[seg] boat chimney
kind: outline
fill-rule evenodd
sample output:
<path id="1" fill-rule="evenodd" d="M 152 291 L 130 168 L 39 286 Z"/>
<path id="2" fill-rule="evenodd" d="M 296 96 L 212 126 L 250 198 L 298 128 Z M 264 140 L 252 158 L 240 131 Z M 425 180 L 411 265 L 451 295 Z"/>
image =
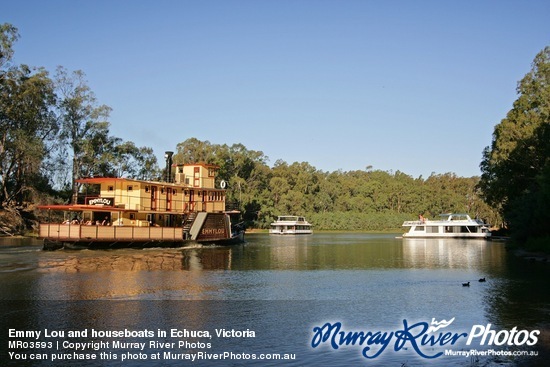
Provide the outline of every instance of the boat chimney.
<path id="1" fill-rule="evenodd" d="M 173 152 L 171 151 L 166 151 L 164 156 L 166 161 L 166 182 L 170 182 L 172 181 L 171 176 L 171 172 L 172 160 Z"/>

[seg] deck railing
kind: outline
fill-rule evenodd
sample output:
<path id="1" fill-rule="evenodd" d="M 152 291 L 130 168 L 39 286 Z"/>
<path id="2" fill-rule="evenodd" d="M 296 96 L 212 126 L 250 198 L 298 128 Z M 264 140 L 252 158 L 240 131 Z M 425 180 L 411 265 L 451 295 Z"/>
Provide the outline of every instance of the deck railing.
<path id="1" fill-rule="evenodd" d="M 53 240 L 66 241 L 168 241 L 178 241 L 182 240 L 182 228 L 170 227 L 148 227 L 126 226 L 109 226 L 61 224 L 49 224 L 40 224 L 39 233 L 39 237 Z"/>
<path id="2" fill-rule="evenodd" d="M 402 226 L 407 226 L 418 225 L 422 225 L 426 223 L 426 221 L 423 221 L 417 220 L 415 221 L 405 221 Z"/>

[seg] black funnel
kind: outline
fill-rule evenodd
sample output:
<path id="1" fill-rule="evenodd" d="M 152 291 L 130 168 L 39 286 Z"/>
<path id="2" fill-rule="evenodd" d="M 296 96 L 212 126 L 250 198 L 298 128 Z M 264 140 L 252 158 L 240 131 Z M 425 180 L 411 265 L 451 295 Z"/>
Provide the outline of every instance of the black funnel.
<path id="1" fill-rule="evenodd" d="M 166 182 L 171 182 L 172 180 L 171 170 L 172 164 L 172 160 L 173 152 L 171 151 L 166 151 L 164 156 L 166 161 Z"/>

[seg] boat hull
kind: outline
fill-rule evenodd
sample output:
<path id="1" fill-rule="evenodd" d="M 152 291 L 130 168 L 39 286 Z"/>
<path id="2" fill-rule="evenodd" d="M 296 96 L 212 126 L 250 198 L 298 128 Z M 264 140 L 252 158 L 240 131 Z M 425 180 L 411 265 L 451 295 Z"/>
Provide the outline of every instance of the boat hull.
<path id="1" fill-rule="evenodd" d="M 120 241 L 112 241 L 107 240 L 99 241 L 84 241 L 86 240 L 75 241 L 43 239 L 43 250 L 48 251 L 53 251 L 63 249 L 67 250 L 100 249 L 114 249 L 133 248 L 137 249 L 152 248 L 175 248 L 189 246 L 198 244 L 202 245 L 221 246 L 237 245 L 245 242 L 244 237 L 244 232 L 240 232 L 229 238 L 224 238 L 205 240 L 201 241 L 193 240 L 167 241 L 150 240 L 148 241 Z"/>
<path id="2" fill-rule="evenodd" d="M 491 239 L 491 233 L 479 233 L 447 234 L 433 234 L 427 233 L 421 234 L 409 233 L 405 233 L 401 236 L 404 238 L 464 238 L 487 239 Z"/>
<path id="3" fill-rule="evenodd" d="M 270 230 L 269 233 L 273 235 L 310 235 L 314 232 L 310 231 L 294 231 L 276 230 Z"/>

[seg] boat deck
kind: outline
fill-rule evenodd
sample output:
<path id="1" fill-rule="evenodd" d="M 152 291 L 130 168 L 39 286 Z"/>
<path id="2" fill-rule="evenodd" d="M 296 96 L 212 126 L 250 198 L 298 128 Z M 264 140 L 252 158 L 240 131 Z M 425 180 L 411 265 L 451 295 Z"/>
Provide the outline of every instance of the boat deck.
<path id="1" fill-rule="evenodd" d="M 39 229 L 39 237 L 51 240 L 72 242 L 75 241 L 100 242 L 104 241 L 123 242 L 146 241 L 183 241 L 182 232 L 182 228 L 168 227 L 161 227 L 115 226 L 84 225 L 74 224 L 56 224 L 42 223 Z"/>

